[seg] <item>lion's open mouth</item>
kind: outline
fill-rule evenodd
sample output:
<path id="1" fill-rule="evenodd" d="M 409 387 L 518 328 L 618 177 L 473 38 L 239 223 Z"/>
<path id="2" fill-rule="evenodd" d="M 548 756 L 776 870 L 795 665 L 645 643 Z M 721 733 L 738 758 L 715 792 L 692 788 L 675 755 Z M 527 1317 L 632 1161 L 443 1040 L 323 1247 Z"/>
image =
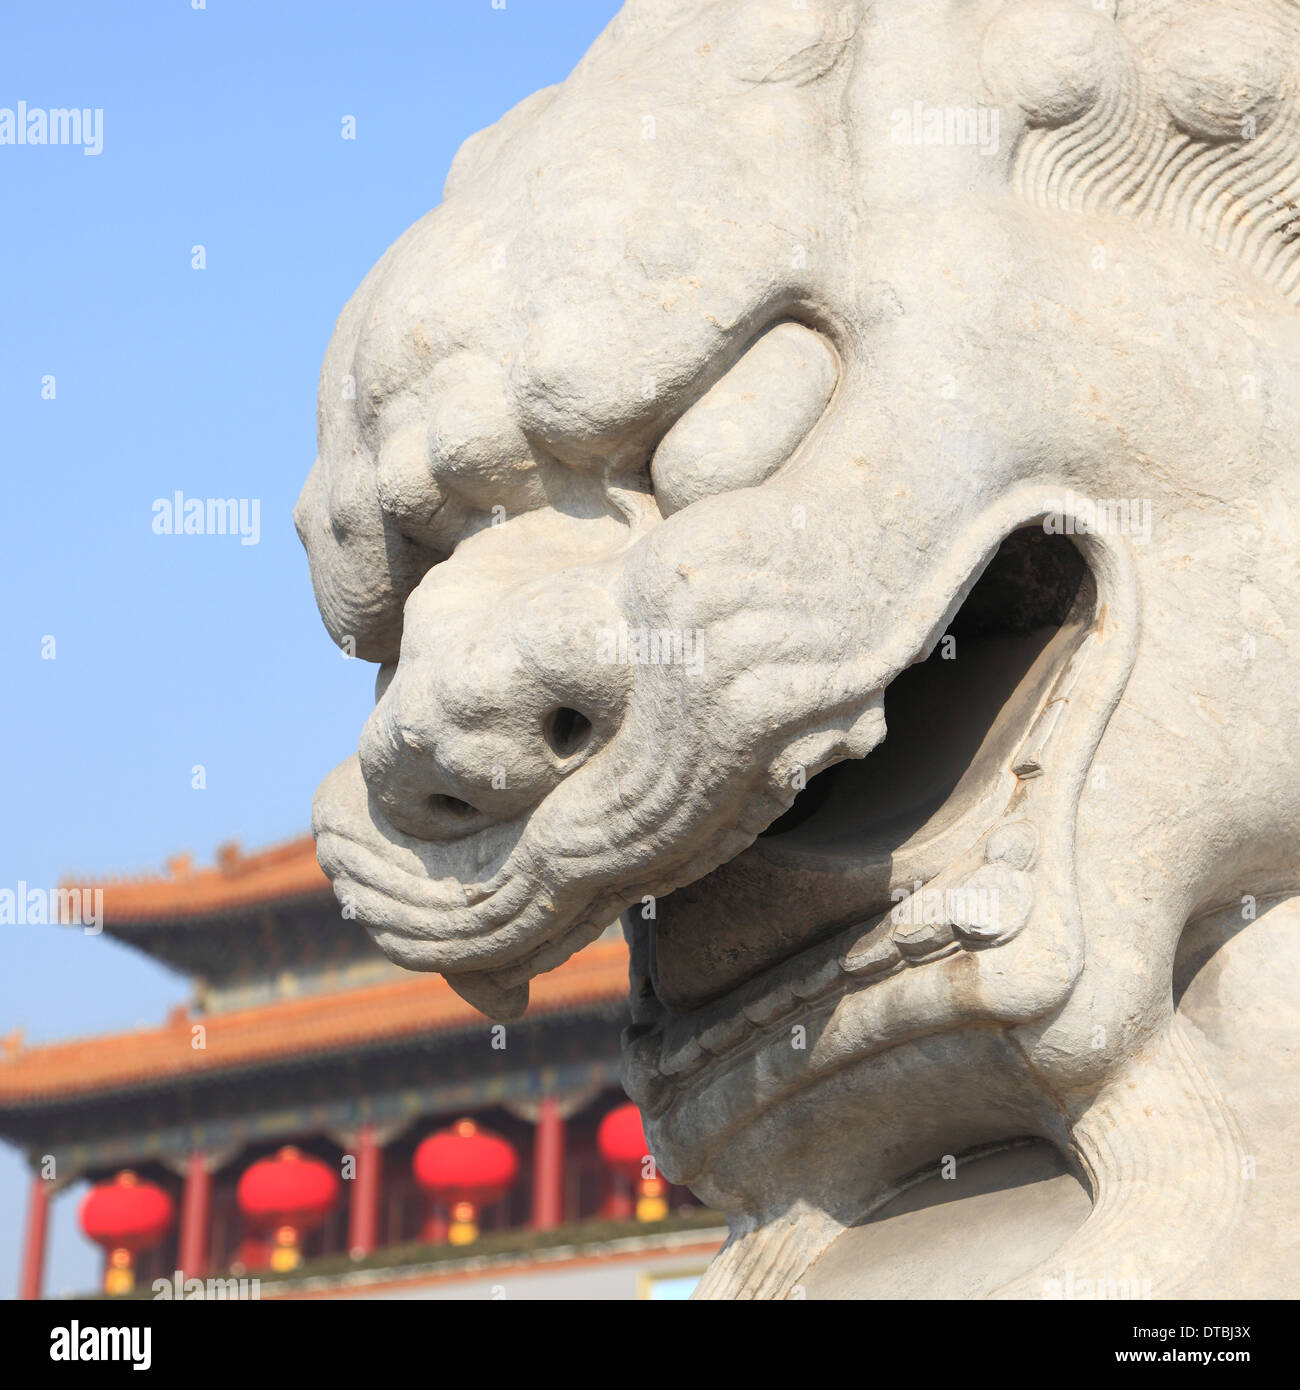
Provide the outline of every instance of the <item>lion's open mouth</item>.
<path id="1" fill-rule="evenodd" d="M 753 840 L 763 820 L 740 834 L 719 814 L 709 825 L 718 845 L 679 835 L 680 844 L 718 867 L 691 875 L 679 860 L 663 864 L 661 889 L 628 887 L 629 854 L 651 867 L 653 842 L 619 839 L 622 858 L 605 850 L 575 871 L 565 853 L 577 844 L 558 808 L 534 838 L 560 854 L 540 857 L 523 821 L 503 822 L 480 836 L 429 842 L 399 833 L 383 820 L 355 758 L 334 771 L 317 796 L 316 827 L 321 863 L 387 952 L 409 967 L 441 970 L 492 1016 L 516 1016 L 527 1003 L 527 981 L 591 939 L 628 901 L 653 904 L 649 914 L 631 908 L 633 1006 L 638 1034 L 670 1076 L 680 1062 L 673 1046 L 686 1034 L 683 1057 L 707 1065 L 800 1003 L 809 1007 L 936 956 L 1001 946 L 1027 924 L 1035 893 L 1030 872 L 1044 824 L 1063 825 L 1063 811 L 1045 817 L 1044 791 L 1074 803 L 1071 777 L 1085 767 L 1106 712 L 1083 740 L 1068 737 L 1070 694 L 1098 651 L 1114 566 L 1105 548 L 1046 533 L 1027 498 L 1011 498 L 999 547 L 972 533 L 965 583 L 955 562 L 934 597 L 951 596 L 924 640 L 929 657 L 891 668 L 898 674 L 863 698 L 879 722 L 862 754 L 825 769 Z M 922 902 L 934 891 L 962 893 L 996 886 L 1002 915 L 944 902 L 936 919 Z M 912 895 L 909 923 L 889 909 Z M 727 835 L 745 842 L 725 853 Z"/>
<path id="2" fill-rule="evenodd" d="M 766 831 L 762 839 L 783 852 L 879 859 L 923 833 L 931 837 L 960 817 L 1023 733 L 1027 710 L 1058 668 L 1062 648 L 1072 644 L 1072 634 L 1061 635 L 1087 571 L 1080 554 L 1069 541 L 1026 527 L 1007 538 L 958 613 L 946 638 L 927 660 L 904 670 L 885 690 L 887 738 L 865 758 L 838 763 L 814 779 L 800 794 L 789 812 Z"/>
<path id="3" fill-rule="evenodd" d="M 745 1035 L 827 993 L 967 946 L 982 950 L 1015 932 L 972 922 L 966 932 L 917 913 L 900 929 L 890 907 L 918 887 L 1002 859 L 1002 850 L 988 849 L 1025 783 L 1053 771 L 1051 729 L 1097 618 L 1097 584 L 1072 541 L 1029 525 L 1008 535 L 929 658 L 901 672 L 885 690 L 887 738 L 865 758 L 838 763 L 811 781 L 791 807 L 747 852 L 660 902 L 653 923 L 631 914 L 635 959 L 645 974 L 634 986 L 641 1033 L 656 1015 L 663 1027 L 663 1069 L 671 1074 L 743 1046 Z M 1012 848 L 1005 871 L 1019 873 L 1032 847 L 1026 843 Z M 1011 838 L 1032 836 L 1033 828 L 1018 820 Z M 1003 904 L 1010 922 L 1019 906 Z"/>

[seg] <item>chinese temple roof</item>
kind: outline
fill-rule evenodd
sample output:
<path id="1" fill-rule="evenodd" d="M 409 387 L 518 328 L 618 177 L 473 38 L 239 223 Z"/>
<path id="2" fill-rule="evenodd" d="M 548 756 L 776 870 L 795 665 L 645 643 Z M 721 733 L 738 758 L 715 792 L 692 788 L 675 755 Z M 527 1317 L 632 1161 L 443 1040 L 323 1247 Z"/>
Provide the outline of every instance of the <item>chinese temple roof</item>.
<path id="1" fill-rule="evenodd" d="M 217 851 L 217 864 L 208 868 L 194 869 L 190 855 L 179 855 L 168 861 L 167 873 L 97 880 L 67 879 L 64 886 L 103 890 L 105 919 L 109 930 L 164 919 L 174 922 L 220 916 L 331 891 L 329 882 L 317 864 L 314 843 L 309 834 L 246 856 L 233 841 Z"/>
<path id="2" fill-rule="evenodd" d="M 200 1080 L 487 1026 L 485 1019 L 438 976 L 402 972 L 387 964 L 358 922 L 341 917 L 327 879 L 318 867 L 310 835 L 244 855 L 233 843 L 220 848 L 215 866 L 195 869 L 188 855 L 170 860 L 167 873 L 97 880 L 67 879 L 64 886 L 103 890 L 102 922 L 105 933 L 195 978 L 201 1009 L 179 1008 L 160 1026 L 28 1048 L 16 1034 L 0 1041 L 0 1113 Z M 534 983 L 528 1018 L 623 1001 L 628 987 L 627 945 L 606 936 Z M 195 1046 L 193 1030 L 202 1025 L 202 1046 Z"/>
<path id="3" fill-rule="evenodd" d="M 11 1038 L 0 1061 L 0 1110 L 186 1081 L 271 1064 L 280 1060 L 347 1051 L 361 1046 L 488 1026 L 484 1016 L 462 1000 L 438 975 L 411 975 L 380 984 L 286 999 L 240 1011 L 192 1015 L 179 1008 L 159 1027 L 25 1048 Z M 628 980 L 627 946 L 621 940 L 599 940 L 533 982 L 528 1018 L 625 998 Z M 193 1047 L 191 1029 L 198 1024 L 205 1029 L 204 1047 Z"/>
<path id="4" fill-rule="evenodd" d="M 277 991 L 272 982 L 286 974 L 301 978 L 386 963 L 357 921 L 341 915 L 328 880 L 317 865 L 313 840 L 307 835 L 248 855 L 232 842 L 219 848 L 213 867 L 195 868 L 188 854 L 169 860 L 166 873 L 103 879 L 65 878 L 62 887 L 102 893 L 102 924 L 104 933 L 195 981 L 206 1011 L 258 1004 Z"/>

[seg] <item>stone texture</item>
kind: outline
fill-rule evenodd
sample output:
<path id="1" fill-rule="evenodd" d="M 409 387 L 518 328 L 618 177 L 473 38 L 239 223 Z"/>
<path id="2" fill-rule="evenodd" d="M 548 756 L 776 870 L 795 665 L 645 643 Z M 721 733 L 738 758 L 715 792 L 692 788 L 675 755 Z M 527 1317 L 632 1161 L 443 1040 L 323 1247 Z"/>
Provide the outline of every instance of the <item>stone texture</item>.
<path id="1" fill-rule="evenodd" d="M 318 457 L 296 513 L 326 628 L 382 671 L 359 751 L 323 783 L 313 816 L 320 860 L 339 894 L 397 962 L 437 972 L 493 1018 L 517 1017 L 530 981 L 624 914 L 634 961 L 626 1078 L 663 1171 L 727 1213 L 732 1234 L 699 1297 L 877 1296 L 897 1273 L 907 1293 L 1020 1297 L 1281 1295 L 1295 1287 L 1295 1055 L 1294 895 L 1300 882 L 1297 474 L 1300 258 L 1300 13 L 1286 0 L 1096 4 L 1071 0 L 631 1 L 565 83 L 527 99 L 457 156 L 443 203 L 393 245 L 343 310 L 321 374 Z"/>

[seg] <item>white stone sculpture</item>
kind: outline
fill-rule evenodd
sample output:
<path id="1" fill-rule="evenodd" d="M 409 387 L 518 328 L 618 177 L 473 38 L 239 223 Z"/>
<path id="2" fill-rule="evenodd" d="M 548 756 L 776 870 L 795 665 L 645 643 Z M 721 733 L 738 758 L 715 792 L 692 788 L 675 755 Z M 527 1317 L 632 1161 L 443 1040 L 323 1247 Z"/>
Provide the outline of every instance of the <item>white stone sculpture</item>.
<path id="1" fill-rule="evenodd" d="M 1300 396 L 1300 6 L 1292 0 L 863 0 L 632 0 L 565 83 L 530 97 L 459 152 L 441 205 L 399 238 L 343 310 L 322 371 L 319 456 L 297 511 L 326 627 L 382 670 L 359 752 L 328 777 L 315 803 L 319 855 L 337 890 L 397 962 L 436 971 L 492 1018 L 518 1017 L 532 976 L 555 966 L 624 912 L 633 957 L 626 1079 L 663 1172 L 727 1214 L 732 1232 L 699 1297 L 1234 1297 L 1293 1293 L 1297 1274 L 1300 808 Z"/>

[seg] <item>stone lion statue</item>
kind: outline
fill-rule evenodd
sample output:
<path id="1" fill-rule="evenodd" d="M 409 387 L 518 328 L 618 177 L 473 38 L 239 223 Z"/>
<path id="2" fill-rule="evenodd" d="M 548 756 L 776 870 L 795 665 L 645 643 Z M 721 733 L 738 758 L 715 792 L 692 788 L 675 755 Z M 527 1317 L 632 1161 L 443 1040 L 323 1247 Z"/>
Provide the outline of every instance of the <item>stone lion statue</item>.
<path id="1" fill-rule="evenodd" d="M 625 1076 L 663 1173 L 727 1214 L 732 1232 L 697 1297 L 1255 1297 L 1296 1287 L 1300 1015 L 1300 535 L 1300 6 L 1293 0 L 631 0 L 565 83 L 529 97 L 457 154 L 442 203 L 394 243 L 343 310 L 321 372 L 318 457 L 296 515 L 331 636 L 381 669 L 359 749 L 322 784 L 313 813 L 321 863 L 386 953 L 408 968 L 436 971 L 493 1019 L 519 1016 L 533 976 L 559 964 L 622 913 L 633 959 Z"/>

